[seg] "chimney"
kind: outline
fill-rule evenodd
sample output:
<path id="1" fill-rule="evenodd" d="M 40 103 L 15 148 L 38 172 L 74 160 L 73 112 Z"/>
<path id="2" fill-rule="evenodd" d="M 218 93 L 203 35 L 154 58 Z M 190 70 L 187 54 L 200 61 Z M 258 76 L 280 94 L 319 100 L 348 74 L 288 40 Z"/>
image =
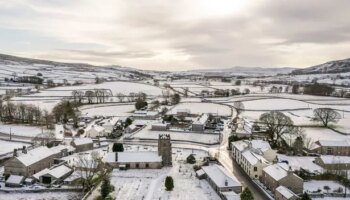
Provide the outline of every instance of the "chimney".
<path id="1" fill-rule="evenodd" d="M 22 153 L 27 154 L 27 150 L 26 146 L 23 146 L 22 151 Z"/>
<path id="2" fill-rule="evenodd" d="M 289 166 L 289 168 L 287 172 L 288 174 L 288 176 L 293 174 L 294 173 L 291 166 Z"/>
<path id="3" fill-rule="evenodd" d="M 14 149 L 13 153 L 13 157 L 17 157 L 18 156 L 17 149 Z"/>

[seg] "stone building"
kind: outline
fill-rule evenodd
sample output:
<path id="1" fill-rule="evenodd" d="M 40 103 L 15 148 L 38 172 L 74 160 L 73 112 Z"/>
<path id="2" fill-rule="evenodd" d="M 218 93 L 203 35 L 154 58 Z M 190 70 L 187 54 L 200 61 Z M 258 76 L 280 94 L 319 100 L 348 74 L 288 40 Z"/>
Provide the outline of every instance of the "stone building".
<path id="1" fill-rule="evenodd" d="M 162 162 L 163 166 L 172 166 L 172 150 L 171 139 L 169 134 L 160 134 L 158 140 L 158 156 L 159 154 L 162 158 Z"/>
<path id="2" fill-rule="evenodd" d="M 276 188 L 275 195 L 275 200 L 296 200 L 300 198 L 293 192 L 287 188 L 283 186 L 278 186 L 280 187 Z"/>
<path id="3" fill-rule="evenodd" d="M 72 146 L 75 147 L 77 152 L 81 152 L 91 150 L 93 149 L 93 140 L 90 138 L 74 138 L 72 142 L 71 143 Z"/>
<path id="4" fill-rule="evenodd" d="M 274 193 L 275 193 L 276 189 L 277 188 L 282 185 L 283 186 L 287 188 L 297 194 L 301 194 L 303 191 L 303 179 L 296 175 L 287 164 L 283 163 L 277 163 L 279 164 L 274 164 L 264 168 L 260 180 L 268 189 Z"/>
<path id="5" fill-rule="evenodd" d="M 321 156 L 316 158 L 315 161 L 316 164 L 329 171 L 335 171 L 333 172 L 345 170 L 350 170 L 350 157 L 348 156 L 339 156 L 325 155 L 321 155 Z"/>
<path id="6" fill-rule="evenodd" d="M 108 153 L 105 162 L 109 164 L 110 166 L 114 168 L 125 169 L 160 169 L 162 166 L 162 157 L 155 151 L 132 151 L 128 152 L 112 152 Z"/>
<path id="7" fill-rule="evenodd" d="M 312 150 L 312 152 L 317 153 L 323 155 L 345 156 L 350 156 L 350 142 L 346 140 L 320 140 L 316 142 L 317 147 Z"/>
<path id="8" fill-rule="evenodd" d="M 26 151 L 19 155 L 15 155 L 14 157 L 7 161 L 6 161 L 4 165 L 5 169 L 4 174 L 7 175 L 17 175 L 27 177 L 29 177 L 38 172 L 46 168 L 50 168 L 54 163 L 56 159 L 69 155 L 69 153 L 74 149 L 68 146 L 59 145 L 59 146 L 48 148 L 46 146 L 42 146 L 26 152 Z"/>

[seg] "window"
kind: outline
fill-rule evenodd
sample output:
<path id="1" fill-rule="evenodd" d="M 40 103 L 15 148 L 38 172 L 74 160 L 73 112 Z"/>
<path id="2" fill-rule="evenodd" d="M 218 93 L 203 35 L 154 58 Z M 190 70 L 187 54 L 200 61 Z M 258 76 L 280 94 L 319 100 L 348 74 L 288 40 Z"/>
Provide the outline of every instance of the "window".
<path id="1" fill-rule="evenodd" d="M 149 168 L 149 164 L 147 162 L 145 166 L 147 168 Z"/>
<path id="2" fill-rule="evenodd" d="M 333 149 L 329 147 L 327 149 L 327 153 L 328 155 L 332 155 L 333 153 Z"/>
<path id="3" fill-rule="evenodd" d="M 254 167 L 254 171 L 256 172 L 257 171 L 257 167 Z"/>
<path id="4" fill-rule="evenodd" d="M 136 163 L 136 168 L 139 168 L 139 163 Z"/>

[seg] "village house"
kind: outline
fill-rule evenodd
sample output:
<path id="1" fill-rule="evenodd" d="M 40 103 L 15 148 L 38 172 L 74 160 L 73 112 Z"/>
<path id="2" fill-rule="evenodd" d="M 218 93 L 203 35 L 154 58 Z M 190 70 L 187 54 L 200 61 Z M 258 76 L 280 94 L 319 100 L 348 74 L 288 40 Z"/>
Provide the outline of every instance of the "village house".
<path id="1" fill-rule="evenodd" d="M 327 170 L 332 171 L 350 170 L 350 157 L 348 156 L 338 156 L 326 155 L 322 155 L 319 157 L 315 158 L 315 163 Z"/>
<path id="2" fill-rule="evenodd" d="M 177 109 L 176 112 L 176 116 L 181 118 L 182 117 L 188 117 L 190 114 L 190 110 L 188 109 Z"/>
<path id="3" fill-rule="evenodd" d="M 197 132 L 204 132 L 206 125 L 209 119 L 209 114 L 205 114 L 207 113 L 203 114 L 197 119 L 197 120 L 192 123 L 192 131 Z"/>
<path id="4" fill-rule="evenodd" d="M 46 168 L 35 174 L 33 176 L 36 180 L 43 184 L 55 184 L 63 182 L 63 180 L 69 176 L 73 171 L 73 169 L 63 164 L 55 166 L 54 166 L 50 168 Z"/>
<path id="5" fill-rule="evenodd" d="M 68 146 L 59 145 L 59 146 L 48 148 L 46 146 L 42 146 L 29 151 L 24 151 L 21 155 L 15 156 L 9 160 L 5 162 L 4 166 L 5 168 L 4 175 L 17 175 L 27 177 L 29 177 L 38 172 L 46 168 L 50 167 L 54 164 L 56 159 L 61 158 L 70 154 L 75 150 Z"/>
<path id="6" fill-rule="evenodd" d="M 350 156 L 350 142 L 346 140 L 320 140 L 316 142 L 315 142 L 317 147 L 312 150 L 313 153 L 315 153 L 323 155 L 345 156 Z"/>
<path id="7" fill-rule="evenodd" d="M 276 188 L 275 195 L 275 200 L 295 200 L 299 199 L 298 195 L 297 195 L 293 192 L 287 188 L 283 186 L 280 186 Z"/>
<path id="8" fill-rule="evenodd" d="M 293 173 L 292 169 L 286 164 L 284 163 L 277 163 L 279 164 L 275 164 L 265 167 L 263 170 L 260 180 L 272 193 L 275 193 L 277 188 L 282 185 L 283 186 L 294 192 L 294 193 L 300 195 L 303 191 L 303 179 Z"/>
<path id="9" fill-rule="evenodd" d="M 71 143 L 72 146 L 76 148 L 76 152 L 79 152 L 91 150 L 93 149 L 93 140 L 90 138 L 73 138 L 72 142 Z"/>
<path id="10" fill-rule="evenodd" d="M 105 133 L 105 128 L 96 124 L 95 124 L 88 126 L 85 130 L 85 135 L 88 137 L 92 137 L 105 136 L 106 132 Z"/>
<path id="11" fill-rule="evenodd" d="M 259 140 L 242 140 L 240 141 L 232 142 L 232 157 L 249 176 L 253 179 L 257 179 L 262 176 L 262 172 L 263 168 L 271 164 L 271 163 L 276 157 L 276 151 L 271 149 L 270 145 L 267 141 Z"/>
<path id="12" fill-rule="evenodd" d="M 114 117 L 106 119 L 101 122 L 100 121 L 100 125 L 104 128 L 104 132 L 108 134 L 112 133 L 114 129 L 119 121 L 119 118 L 117 117 Z"/>
<path id="13" fill-rule="evenodd" d="M 24 176 L 14 175 L 10 175 L 6 181 L 5 182 L 5 186 L 8 187 L 22 187 L 22 186 L 24 182 L 25 178 Z"/>
<path id="14" fill-rule="evenodd" d="M 154 131 L 165 131 L 169 129 L 169 124 L 157 123 L 154 124 L 153 123 L 151 129 Z"/>
<path id="15" fill-rule="evenodd" d="M 135 119 L 152 120 L 154 120 L 159 117 L 159 112 L 153 111 L 146 111 L 138 110 L 134 112 L 131 116 L 134 120 Z"/>
<path id="16" fill-rule="evenodd" d="M 236 178 L 229 174 L 222 166 L 215 164 L 213 165 L 207 166 L 203 166 L 201 170 L 196 171 L 196 176 L 200 179 L 205 178 L 212 187 L 218 194 L 222 199 L 225 199 L 225 192 L 241 193 L 242 191 L 242 187 L 241 183 L 236 180 Z"/>

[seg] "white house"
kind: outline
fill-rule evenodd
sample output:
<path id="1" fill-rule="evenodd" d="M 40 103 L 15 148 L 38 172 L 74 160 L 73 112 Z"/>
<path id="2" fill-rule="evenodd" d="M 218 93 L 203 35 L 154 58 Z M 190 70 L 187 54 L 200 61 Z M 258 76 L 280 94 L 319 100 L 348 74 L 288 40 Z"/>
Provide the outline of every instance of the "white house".
<path id="1" fill-rule="evenodd" d="M 95 125 L 92 125 L 88 126 L 85 130 L 85 134 L 87 137 L 91 137 L 104 136 L 106 134 L 105 129 L 104 127 L 94 124 Z"/>
<path id="2" fill-rule="evenodd" d="M 103 123 L 101 123 L 103 128 L 104 128 L 106 133 L 111 133 L 116 125 L 119 121 L 119 118 L 118 117 L 114 117 L 112 118 L 106 119 L 101 122 Z"/>
<path id="3" fill-rule="evenodd" d="M 203 132 L 205 129 L 205 127 L 209 118 L 209 114 L 205 114 L 207 113 L 203 114 L 197 119 L 197 120 L 192 123 L 192 131 L 199 132 Z"/>
<path id="4" fill-rule="evenodd" d="M 272 150 L 268 142 L 261 140 L 242 140 L 240 141 L 232 142 L 232 156 L 235 160 L 248 175 L 253 179 L 257 179 L 262 176 L 262 171 L 266 166 L 270 165 L 272 161 L 276 158 L 276 151 Z"/>

